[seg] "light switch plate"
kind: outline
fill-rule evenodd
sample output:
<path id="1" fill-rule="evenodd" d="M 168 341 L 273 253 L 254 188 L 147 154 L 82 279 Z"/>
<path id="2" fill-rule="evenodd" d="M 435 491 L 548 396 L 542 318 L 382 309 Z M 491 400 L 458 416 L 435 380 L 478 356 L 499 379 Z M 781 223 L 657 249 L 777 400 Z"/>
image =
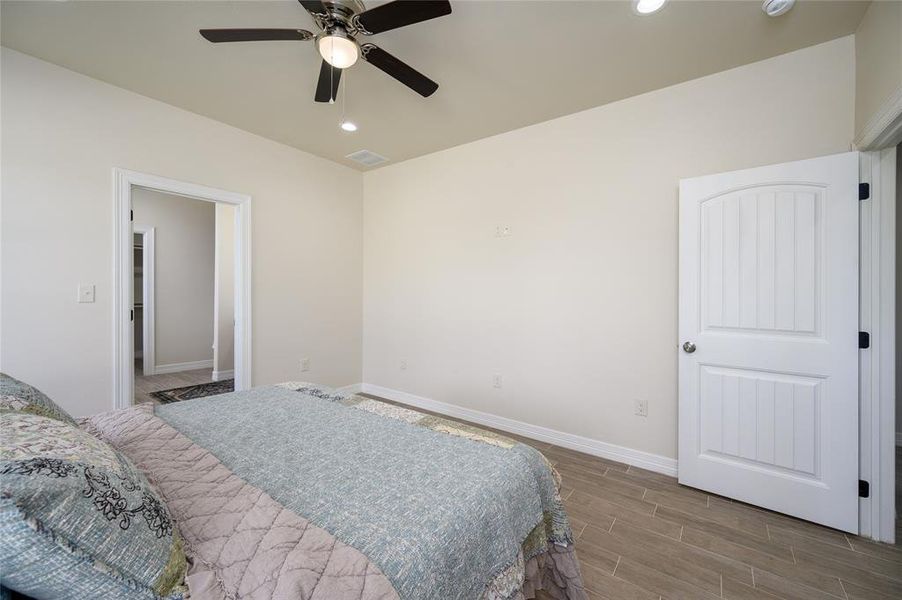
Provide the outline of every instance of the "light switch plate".
<path id="1" fill-rule="evenodd" d="M 77 303 L 95 303 L 95 286 L 92 284 L 82 284 L 78 286 L 78 292 Z"/>

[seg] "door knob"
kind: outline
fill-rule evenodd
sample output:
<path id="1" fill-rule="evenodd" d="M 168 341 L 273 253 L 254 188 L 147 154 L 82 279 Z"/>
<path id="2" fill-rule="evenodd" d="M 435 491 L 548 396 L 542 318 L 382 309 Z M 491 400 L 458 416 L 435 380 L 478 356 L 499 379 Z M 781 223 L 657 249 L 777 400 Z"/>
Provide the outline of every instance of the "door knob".
<path id="1" fill-rule="evenodd" d="M 687 353 L 694 353 L 696 349 L 696 345 L 692 342 L 688 341 L 682 345 L 683 350 Z"/>

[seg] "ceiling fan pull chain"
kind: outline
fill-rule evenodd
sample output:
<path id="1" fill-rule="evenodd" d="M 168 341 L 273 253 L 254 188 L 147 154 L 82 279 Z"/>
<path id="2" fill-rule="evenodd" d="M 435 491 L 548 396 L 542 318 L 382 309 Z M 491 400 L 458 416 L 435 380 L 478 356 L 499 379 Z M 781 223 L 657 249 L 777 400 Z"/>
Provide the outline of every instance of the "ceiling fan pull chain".
<path id="1" fill-rule="evenodd" d="M 334 105 L 335 101 L 335 96 L 334 75 L 335 67 L 331 63 L 332 59 L 334 56 L 334 38 L 330 37 L 329 41 L 330 47 L 330 59 L 329 63 L 330 75 L 330 98 L 329 103 Z"/>

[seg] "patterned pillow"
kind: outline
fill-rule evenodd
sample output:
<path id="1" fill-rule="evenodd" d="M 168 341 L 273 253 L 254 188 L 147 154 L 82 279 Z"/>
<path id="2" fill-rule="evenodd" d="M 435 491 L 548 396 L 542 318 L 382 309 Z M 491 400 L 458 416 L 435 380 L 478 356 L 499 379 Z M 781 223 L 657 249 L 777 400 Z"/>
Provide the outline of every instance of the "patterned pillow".
<path id="1" fill-rule="evenodd" d="M 32 386 L 0 372 L 0 411 L 14 410 L 41 415 L 52 418 L 77 426 L 75 420 L 67 413 L 53 402 L 44 394 Z"/>
<path id="2" fill-rule="evenodd" d="M 134 599 L 181 598 L 185 591 L 183 584 L 187 564 L 181 540 L 165 504 L 155 489 L 125 456 L 89 433 L 45 415 L 3 410 L 0 414 L 0 550 L 0 584 L 37 599 L 56 598 L 99 598 Z"/>

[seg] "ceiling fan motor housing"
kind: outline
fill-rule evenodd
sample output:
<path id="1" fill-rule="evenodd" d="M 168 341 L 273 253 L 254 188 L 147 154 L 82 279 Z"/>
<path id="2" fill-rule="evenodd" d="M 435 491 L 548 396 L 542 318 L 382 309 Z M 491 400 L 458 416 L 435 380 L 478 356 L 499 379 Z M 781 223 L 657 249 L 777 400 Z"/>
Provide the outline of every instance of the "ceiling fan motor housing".
<path id="1" fill-rule="evenodd" d="M 340 68 L 344 68 L 327 58 L 327 49 L 321 48 L 321 42 L 328 43 L 329 38 L 340 38 L 351 41 L 357 48 L 358 57 L 360 53 L 359 44 L 355 38 L 356 28 L 352 22 L 352 16 L 365 10 L 365 4 L 360 0 L 323 0 L 322 4 L 328 13 L 320 18 L 319 13 L 312 13 L 322 30 L 315 38 L 314 48 L 329 62 Z"/>
<path id="2" fill-rule="evenodd" d="M 356 29 L 352 21 L 352 17 L 356 14 L 363 13 L 366 9 L 364 3 L 360 0 L 322 0 L 328 14 L 327 22 L 322 25 L 329 26 L 328 20 L 333 25 L 339 25 L 343 27 L 345 31 L 353 33 Z"/>

